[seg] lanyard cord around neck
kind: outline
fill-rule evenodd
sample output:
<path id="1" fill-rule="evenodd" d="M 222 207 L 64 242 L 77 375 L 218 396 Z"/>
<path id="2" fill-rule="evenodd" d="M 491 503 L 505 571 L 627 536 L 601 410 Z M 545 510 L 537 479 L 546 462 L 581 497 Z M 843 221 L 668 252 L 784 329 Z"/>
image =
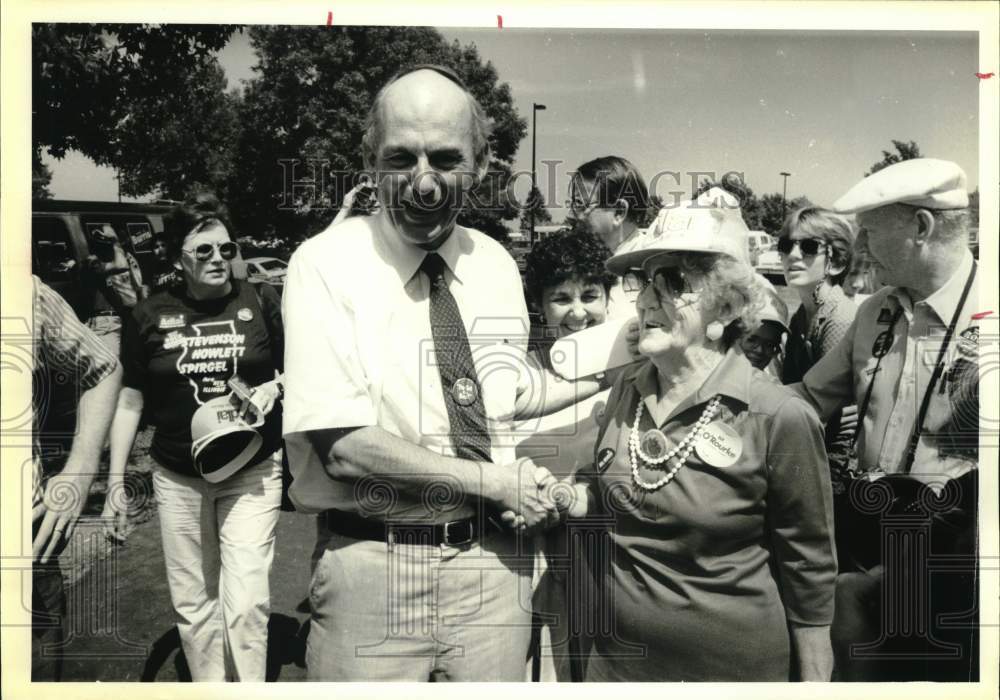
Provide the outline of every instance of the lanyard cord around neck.
<path id="1" fill-rule="evenodd" d="M 908 447 L 903 473 L 909 474 L 912 468 L 919 439 L 923 429 L 923 425 L 933 391 L 943 372 L 947 348 L 956 328 L 976 274 L 977 265 L 974 260 L 971 269 L 941 346 L 932 376 L 924 394 Z"/>
<path id="2" fill-rule="evenodd" d="M 943 371 L 945 352 L 956 327 L 976 273 L 977 266 L 974 260 L 973 265 L 943 341 L 932 377 L 925 392 L 907 451 L 904 472 L 908 474 L 911 470 L 915 455 L 916 448 L 933 390 Z M 854 434 L 852 441 L 852 451 L 856 444 L 868 410 L 875 382 L 885 353 L 878 355 L 872 378 L 859 410 L 857 422 L 858 427 Z M 902 305 L 893 315 L 887 332 L 891 334 L 903 311 Z"/>

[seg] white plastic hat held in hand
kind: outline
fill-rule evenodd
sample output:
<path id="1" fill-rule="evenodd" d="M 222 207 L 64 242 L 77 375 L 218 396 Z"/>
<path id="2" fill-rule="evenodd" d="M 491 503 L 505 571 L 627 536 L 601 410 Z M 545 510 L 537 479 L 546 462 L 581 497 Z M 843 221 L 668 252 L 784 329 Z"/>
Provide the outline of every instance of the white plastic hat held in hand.
<path id="1" fill-rule="evenodd" d="M 253 422 L 248 422 L 241 414 L 242 401 L 232 393 L 205 402 L 195 413 L 191 422 L 192 444 L 192 455 L 196 469 L 207 482 L 214 483 L 221 482 L 249 464 L 261 447 L 263 439 L 257 429 L 264 424 L 265 417 L 251 407 Z"/>

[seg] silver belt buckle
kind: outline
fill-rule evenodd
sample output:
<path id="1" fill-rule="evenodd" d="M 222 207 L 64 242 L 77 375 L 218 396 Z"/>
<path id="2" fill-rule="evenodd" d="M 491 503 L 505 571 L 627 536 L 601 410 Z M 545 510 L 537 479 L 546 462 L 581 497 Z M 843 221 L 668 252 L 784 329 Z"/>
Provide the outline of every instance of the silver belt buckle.
<path id="1" fill-rule="evenodd" d="M 460 546 L 470 543 L 473 539 L 473 524 L 471 520 L 465 520 L 463 521 L 458 521 L 446 522 L 444 525 L 444 543 L 450 546 Z M 467 534 L 464 539 L 458 540 L 452 540 L 451 533 L 451 526 L 460 526 L 464 524 L 467 528 Z"/>

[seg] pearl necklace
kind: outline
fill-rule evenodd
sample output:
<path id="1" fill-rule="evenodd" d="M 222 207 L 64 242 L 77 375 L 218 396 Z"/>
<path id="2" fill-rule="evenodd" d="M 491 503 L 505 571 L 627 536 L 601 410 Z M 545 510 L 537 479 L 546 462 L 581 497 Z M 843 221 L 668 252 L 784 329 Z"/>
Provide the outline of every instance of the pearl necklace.
<path id="1" fill-rule="evenodd" d="M 699 419 L 681 442 L 669 452 L 661 457 L 651 458 L 643 451 L 640 443 L 638 427 L 644 412 L 644 401 L 640 398 L 637 405 L 634 424 L 631 429 L 629 440 L 629 450 L 632 475 L 637 486 L 649 492 L 654 491 L 666 485 L 686 463 L 687 458 L 694 449 L 694 441 L 701 429 L 713 419 L 720 407 L 721 395 L 715 395 L 706 407 Z M 654 466 L 675 459 L 674 466 L 670 468 L 666 475 L 654 483 L 644 482 L 639 475 L 639 457 L 646 463 L 648 468 L 659 468 Z"/>

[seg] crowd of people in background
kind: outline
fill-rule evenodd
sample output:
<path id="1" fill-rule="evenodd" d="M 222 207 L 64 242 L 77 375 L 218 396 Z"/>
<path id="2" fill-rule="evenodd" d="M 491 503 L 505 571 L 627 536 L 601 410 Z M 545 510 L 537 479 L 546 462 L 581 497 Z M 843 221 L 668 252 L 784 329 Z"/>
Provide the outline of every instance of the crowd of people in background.
<path id="1" fill-rule="evenodd" d="M 310 680 L 603 681 L 973 680 L 978 677 L 978 624 L 942 624 L 944 616 L 973 610 L 976 597 L 978 425 L 976 263 L 967 249 L 965 174 L 953 163 L 923 158 L 891 166 L 861 181 L 829 208 L 810 206 L 789 212 L 777 240 L 786 285 L 799 299 L 794 313 L 752 266 L 738 200 L 717 186 L 652 218 L 646 181 L 626 158 L 608 155 L 580 165 L 569 186 L 567 228 L 536 243 L 527 256 L 524 278 L 502 245 L 456 222 L 463 198 L 489 163 L 489 124 L 480 106 L 451 69 L 424 64 L 395 75 L 377 95 L 365 123 L 364 160 L 370 171 L 396 174 L 356 188 L 332 225 L 293 253 L 283 294 L 233 279 L 231 263 L 240 251 L 224 205 L 208 194 L 176 207 L 155 242 L 158 270 L 145 284 L 116 244 L 97 235 L 88 271 L 105 304 L 85 326 L 67 319 L 58 338 L 50 330 L 69 309 L 36 278 L 36 375 L 70 355 L 83 367 L 79 430 L 67 463 L 53 467 L 36 453 L 35 603 L 39 611 L 66 608 L 49 562 L 65 544 L 79 510 L 60 515 L 45 506 L 60 479 L 76 478 L 82 462 L 94 464 L 110 429 L 110 485 L 119 487 L 142 419 L 154 425 L 151 454 L 166 573 L 183 649 L 195 681 L 264 681 L 270 597 L 268 582 L 282 497 L 318 522 L 307 608 L 311 618 L 306 658 Z M 631 362 L 581 377 L 560 377 L 549 352 L 556 341 L 579 337 L 581 354 L 600 352 L 586 333 L 621 318 Z M 902 512 L 917 517 L 932 547 L 887 555 L 878 517 Z M 927 578 L 928 558 L 944 552 L 973 563 L 924 598 L 889 588 L 908 576 Z M 885 640 L 886 600 L 928 621 L 924 635 L 906 637 L 902 653 Z M 884 513 L 861 512 L 858 493 L 865 488 L 890 489 Z M 124 538 L 126 504 L 109 501 L 103 512 L 111 538 Z M 58 679 L 41 647 L 52 639 L 38 630 L 34 679 Z M 71 343 L 71 355 L 45 350 Z M 948 643 L 959 653 L 934 655 Z M 530 329 L 528 308 L 542 321 Z M 923 362 L 930 342 L 936 363 Z"/>

